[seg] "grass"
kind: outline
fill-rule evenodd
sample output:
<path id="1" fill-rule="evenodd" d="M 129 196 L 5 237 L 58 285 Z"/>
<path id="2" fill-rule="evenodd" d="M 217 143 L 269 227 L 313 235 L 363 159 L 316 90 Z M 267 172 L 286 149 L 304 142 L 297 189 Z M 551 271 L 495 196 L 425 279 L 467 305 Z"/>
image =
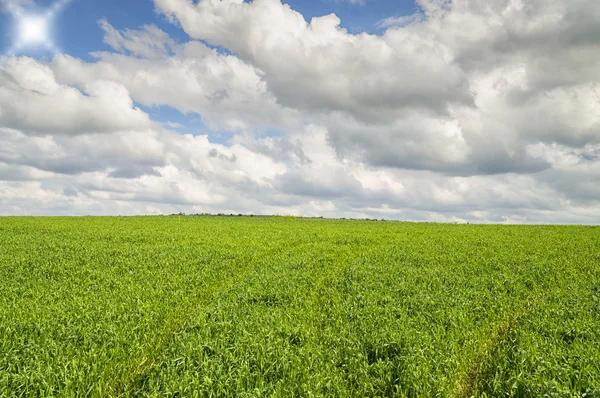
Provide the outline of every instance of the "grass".
<path id="1" fill-rule="evenodd" d="M 423 224 L 238 217 L 173 217 L 123 218 L 0 218 L 0 397 L 27 396 L 236 396 L 245 397 L 356 396 L 460 397 L 477 396 L 600 396 L 600 228 L 571 226 L 492 226 Z"/>

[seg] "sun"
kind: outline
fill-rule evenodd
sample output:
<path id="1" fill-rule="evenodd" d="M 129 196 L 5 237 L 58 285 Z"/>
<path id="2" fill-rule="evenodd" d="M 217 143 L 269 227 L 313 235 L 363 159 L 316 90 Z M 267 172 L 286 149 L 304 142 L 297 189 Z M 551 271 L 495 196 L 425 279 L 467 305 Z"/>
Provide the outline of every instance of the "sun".
<path id="1" fill-rule="evenodd" d="M 48 21 L 46 18 L 38 16 L 25 16 L 20 20 L 19 29 L 19 43 L 22 45 L 33 45 L 46 44 L 49 40 L 49 27 Z"/>
<path id="2" fill-rule="evenodd" d="M 19 54 L 37 52 L 42 48 L 55 54 L 60 51 L 55 45 L 52 36 L 53 31 L 52 26 L 57 16 L 72 0 L 55 0 L 47 9 L 41 9 L 35 5 L 36 1 L 27 0 L 23 1 L 19 0 L 0 0 L 0 13 L 5 10 L 12 15 L 14 21 L 13 28 L 13 45 L 0 54 L 0 62 L 5 57 L 15 56 Z"/>

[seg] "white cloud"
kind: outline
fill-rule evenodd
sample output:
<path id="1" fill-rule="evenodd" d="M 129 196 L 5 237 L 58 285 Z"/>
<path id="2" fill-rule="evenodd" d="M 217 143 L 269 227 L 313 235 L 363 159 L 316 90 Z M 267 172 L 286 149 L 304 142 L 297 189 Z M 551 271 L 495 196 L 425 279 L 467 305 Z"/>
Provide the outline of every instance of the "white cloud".
<path id="1" fill-rule="evenodd" d="M 256 0 L 250 3 L 239 0 L 202 0 L 195 5 L 187 0 L 155 0 L 156 5 L 167 15 L 176 19 L 191 37 L 227 47 L 263 72 L 269 89 L 281 103 L 309 114 L 311 119 L 327 126 L 336 149 L 341 155 L 362 153 L 364 160 L 396 167 L 444 169 L 460 174 L 536 171 L 548 166 L 528 156 L 525 147 L 532 142 L 558 142 L 574 145 L 596 142 L 600 134 L 595 111 L 600 67 L 600 52 L 595 41 L 600 6 L 590 1 L 567 2 L 562 0 L 527 2 L 497 0 L 485 3 L 469 0 L 419 0 L 422 13 L 410 17 L 411 23 L 392 27 L 380 36 L 363 34 L 353 35 L 340 28 L 337 17 L 330 15 L 306 22 L 302 16 L 277 0 Z M 571 57 L 558 57 L 566 51 Z M 538 117 L 549 112 L 552 117 Z"/>
<path id="2" fill-rule="evenodd" d="M 50 68 L 29 58 L 11 58 L 4 66 L 0 66 L 0 126 L 41 134 L 48 133 L 74 135 L 89 132 L 102 132 L 129 129 L 151 128 L 154 124 L 146 114 L 135 107 L 126 88 L 116 82 L 97 80 L 84 85 L 83 92 L 72 87 L 59 84 Z"/>
<path id="3" fill-rule="evenodd" d="M 381 20 L 376 25 L 381 28 L 399 27 L 403 27 L 409 25 L 413 23 L 422 22 L 424 17 L 424 15 L 420 13 L 415 13 L 415 14 L 393 17 L 388 17 Z"/>
<path id="4" fill-rule="evenodd" d="M 597 222 L 600 198 L 600 121 L 599 116 L 600 48 L 596 42 L 600 7 L 595 2 L 580 0 L 522 1 L 419 0 L 420 13 L 408 18 L 382 20 L 382 35 L 351 34 L 340 27 L 334 14 L 308 21 L 278 0 L 200 0 L 197 4 L 186 0 L 154 0 L 159 9 L 182 26 L 194 40 L 181 45 L 153 25 L 119 32 L 106 21 L 99 22 L 113 51 L 95 53 L 92 63 L 61 54 L 48 64 L 25 58 L 11 58 L 0 70 L 0 208 L 3 213 L 53 213 L 136 214 L 185 211 L 240 212 L 481 222 Z M 133 101 L 147 106 L 166 105 L 185 113 L 196 113 L 211 133 L 226 130 L 233 134 L 228 144 L 216 144 L 206 135 L 181 135 L 164 128 L 178 125 L 154 123 Z M 232 53 L 219 53 L 198 40 L 226 48 Z"/>
<path id="5" fill-rule="evenodd" d="M 352 35 L 339 26 L 341 20 L 333 14 L 314 18 L 307 24 L 302 15 L 277 0 L 257 0 L 250 3 L 236 0 L 216 1 L 201 1 L 195 5 L 185 0 L 156 0 L 155 4 L 168 15 L 178 20 L 189 35 L 228 48 L 239 57 L 262 71 L 269 88 L 283 105 L 313 111 L 345 111 L 366 122 L 394 119 L 412 109 L 428 109 L 444 115 L 449 103 L 473 103 L 466 77 L 459 67 L 452 62 L 452 55 L 444 45 L 409 31 L 381 37 L 367 34 Z"/>
<path id="6" fill-rule="evenodd" d="M 59 81 L 81 87 L 91 81 L 108 80 L 124 85 L 136 101 L 146 106 L 169 105 L 184 113 L 194 112 L 201 115 L 203 122 L 212 130 L 246 131 L 273 128 L 284 128 L 300 124 L 295 110 L 283 107 L 268 90 L 261 71 L 231 55 L 221 55 L 199 42 L 191 42 L 181 45 L 176 45 L 155 27 L 145 27 L 140 31 L 129 31 L 122 35 L 104 21 L 103 27 L 107 33 L 107 42 L 112 42 L 117 50 L 126 51 L 131 54 L 111 53 L 95 53 L 98 62 L 87 63 L 66 55 L 56 56 L 51 66 Z M 148 37 L 147 32 L 154 32 Z M 148 42 L 156 43 L 149 46 Z"/>
<path id="7" fill-rule="evenodd" d="M 121 52 L 126 51 L 133 55 L 140 56 L 146 58 L 155 58 L 167 56 L 176 46 L 175 41 L 164 32 L 153 25 L 144 26 L 141 30 L 127 30 L 120 32 L 110 25 L 107 21 L 103 19 L 98 23 L 105 33 L 104 42 L 117 51 Z"/>

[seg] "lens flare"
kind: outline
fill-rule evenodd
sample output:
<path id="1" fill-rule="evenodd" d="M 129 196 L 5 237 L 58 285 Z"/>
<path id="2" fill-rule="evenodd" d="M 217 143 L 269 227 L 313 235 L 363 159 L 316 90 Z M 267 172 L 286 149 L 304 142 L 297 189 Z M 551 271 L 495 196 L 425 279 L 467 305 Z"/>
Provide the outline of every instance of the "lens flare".
<path id="1" fill-rule="evenodd" d="M 48 22 L 45 18 L 37 16 L 25 16 L 20 20 L 19 35 L 19 43 L 22 45 L 37 45 L 46 43 L 49 39 L 48 28 Z"/>
<path id="2" fill-rule="evenodd" d="M 57 0 L 48 8 L 44 10 L 37 8 L 34 1 L 18 2 L 0 0 L 0 12 L 7 12 L 13 16 L 15 22 L 14 41 L 12 46 L 0 54 L 0 64 L 3 58 L 14 56 L 30 48 L 36 51 L 43 48 L 53 53 L 59 52 L 58 48 L 55 46 L 51 36 L 52 31 L 51 27 L 56 17 L 72 0 Z M 27 13 L 34 8 L 35 13 Z M 39 13 L 35 11 L 44 11 Z"/>

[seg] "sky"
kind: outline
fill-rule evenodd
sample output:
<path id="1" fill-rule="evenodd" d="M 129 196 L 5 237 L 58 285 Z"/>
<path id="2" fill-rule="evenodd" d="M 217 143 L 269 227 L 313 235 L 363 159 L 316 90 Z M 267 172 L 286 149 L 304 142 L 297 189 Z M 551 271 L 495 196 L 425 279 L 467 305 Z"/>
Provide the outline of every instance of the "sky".
<path id="1" fill-rule="evenodd" d="M 257 0 L 0 0 L 0 215 L 125 215 L 187 213 L 269 214 L 420 221 L 490 223 L 599 224 L 600 213 L 600 2 L 589 0 Z"/>

